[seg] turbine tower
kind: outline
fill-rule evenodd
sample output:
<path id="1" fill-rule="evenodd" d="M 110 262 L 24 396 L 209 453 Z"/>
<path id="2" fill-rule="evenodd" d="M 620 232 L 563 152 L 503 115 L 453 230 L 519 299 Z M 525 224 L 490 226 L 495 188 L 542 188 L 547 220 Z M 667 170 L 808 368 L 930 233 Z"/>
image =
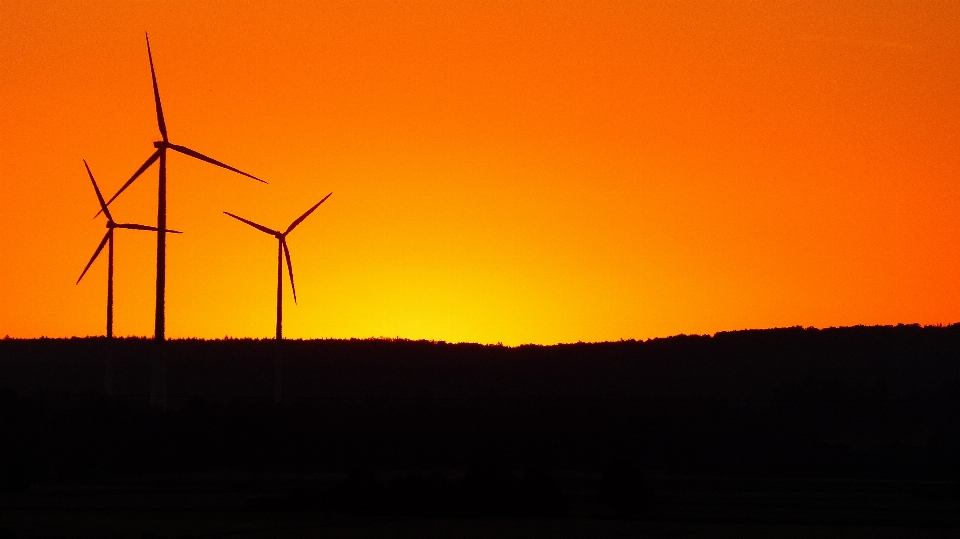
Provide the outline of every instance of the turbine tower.
<path id="1" fill-rule="evenodd" d="M 283 261 L 286 257 L 286 261 L 294 300 L 296 304 L 296 297 L 292 265 L 289 251 L 285 237 L 291 232 L 326 200 L 331 196 L 332 192 L 290 224 L 283 233 L 266 227 L 228 212 L 223 213 L 277 238 L 278 242 L 278 264 L 277 287 L 277 306 L 276 339 L 279 343 L 282 339 L 282 303 Z"/>
<path id="2" fill-rule="evenodd" d="M 162 140 L 152 143 L 156 150 L 135 172 L 129 180 L 106 202 L 105 206 L 110 204 L 148 168 L 155 162 L 159 160 L 159 181 L 157 223 L 157 259 L 155 325 L 155 341 L 163 342 L 165 334 L 165 243 L 166 221 L 166 166 L 167 150 L 171 150 L 243 175 L 263 183 L 267 183 L 261 179 L 183 146 L 170 143 L 163 114 L 148 35 L 146 39 L 153 86 L 158 125 Z"/>
<path id="3" fill-rule="evenodd" d="M 106 335 L 108 339 L 112 339 L 113 335 L 113 285 L 114 263 L 114 234 L 115 228 L 161 232 L 157 227 L 127 223 L 116 223 L 108 209 L 88 164 L 84 159 L 84 164 L 94 188 L 102 211 L 107 219 L 106 225 L 107 231 L 91 258 L 78 279 L 76 284 L 78 284 L 102 251 L 105 245 L 109 245 L 108 250 L 108 274 L 107 297 L 107 316 Z M 165 232 L 182 233 L 174 230 L 168 230 Z"/>

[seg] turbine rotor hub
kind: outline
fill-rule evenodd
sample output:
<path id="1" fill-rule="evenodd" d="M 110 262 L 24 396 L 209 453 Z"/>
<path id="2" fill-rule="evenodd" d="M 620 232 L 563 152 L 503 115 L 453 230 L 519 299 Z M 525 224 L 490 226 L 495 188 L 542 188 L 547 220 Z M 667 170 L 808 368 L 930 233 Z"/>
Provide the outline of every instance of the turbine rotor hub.
<path id="1" fill-rule="evenodd" d="M 159 149 L 167 147 L 169 145 L 168 142 L 164 141 L 160 140 L 162 141 L 156 141 L 153 143 L 154 147 Z"/>

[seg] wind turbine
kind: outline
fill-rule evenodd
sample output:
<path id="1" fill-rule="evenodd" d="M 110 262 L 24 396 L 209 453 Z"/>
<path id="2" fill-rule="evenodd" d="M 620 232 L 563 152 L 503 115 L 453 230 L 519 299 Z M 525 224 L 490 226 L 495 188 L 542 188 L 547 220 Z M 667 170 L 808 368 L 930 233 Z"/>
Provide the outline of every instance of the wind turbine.
<path id="1" fill-rule="evenodd" d="M 296 304 L 296 297 L 292 265 L 289 251 L 285 237 L 290 233 L 328 198 L 332 195 L 332 192 L 313 206 L 289 225 L 285 231 L 281 232 L 266 227 L 228 212 L 223 213 L 277 238 L 278 242 L 278 264 L 277 287 L 277 307 L 276 340 L 282 341 L 282 304 L 283 260 L 285 256 L 294 300 Z"/>
<path id="2" fill-rule="evenodd" d="M 162 232 L 160 228 L 145 225 L 126 223 L 116 223 L 109 211 L 87 162 L 83 161 L 96 193 L 101 209 L 107 220 L 106 225 L 107 231 L 91 258 L 78 279 L 76 285 L 80 282 L 85 274 L 101 253 L 105 245 L 109 245 L 108 250 L 108 275 L 107 298 L 107 338 L 112 340 L 113 334 L 113 285 L 114 263 L 114 229 L 126 229 Z M 172 233 L 182 233 L 174 230 L 166 230 Z"/>
<path id="3" fill-rule="evenodd" d="M 152 143 L 156 150 L 136 171 L 128 181 L 106 203 L 102 211 L 128 187 L 148 168 L 155 162 L 159 160 L 159 190 L 158 195 L 156 300 L 155 323 L 155 340 L 162 343 L 165 333 L 165 244 L 166 222 L 166 164 L 167 150 L 172 150 L 248 177 L 263 183 L 267 183 L 261 179 L 183 146 L 170 143 L 163 114 L 148 35 L 146 39 L 154 93 L 158 125 L 162 140 Z"/>

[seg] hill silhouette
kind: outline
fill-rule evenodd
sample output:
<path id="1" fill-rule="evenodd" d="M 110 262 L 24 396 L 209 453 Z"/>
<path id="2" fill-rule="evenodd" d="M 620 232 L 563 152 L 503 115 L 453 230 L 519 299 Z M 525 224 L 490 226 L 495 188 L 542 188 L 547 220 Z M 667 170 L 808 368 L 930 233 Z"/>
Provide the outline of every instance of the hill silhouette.
<path id="1" fill-rule="evenodd" d="M 0 485 L 14 503 L 37 503 L 37 490 L 63 484 L 111 484 L 167 492 L 232 492 L 243 511 L 349 515 L 555 518 L 566 515 L 598 515 L 604 518 L 714 518 L 693 493 L 720 491 L 760 499 L 774 491 L 809 500 L 824 493 L 864 501 L 909 494 L 909 500 L 936 500 L 899 511 L 877 509 L 812 509 L 795 519 L 850 521 L 959 524 L 957 480 L 960 476 L 960 325 L 754 330 L 637 341 L 511 347 L 400 340 L 324 340 L 275 342 L 271 340 L 175 340 L 167 343 L 169 409 L 157 410 L 147 407 L 152 342 L 143 338 L 0 340 Z M 284 401 L 273 401 L 273 360 L 280 353 L 284 361 Z M 110 346 L 115 396 L 103 395 L 104 360 Z M 760 518 L 746 501 L 743 519 Z M 696 506 L 694 514 L 676 509 Z"/>
<path id="2" fill-rule="evenodd" d="M 286 391 L 290 400 L 345 398 L 535 398 L 555 396 L 672 398 L 765 399 L 804 391 L 817 398 L 859 398 L 882 392 L 893 398 L 938 390 L 943 384 L 960 378 L 960 324 L 946 327 L 925 327 L 911 325 L 817 329 L 795 328 L 722 332 L 713 336 L 685 335 L 650 340 L 509 347 L 461 343 L 380 339 L 283 341 L 282 353 L 288 373 Z M 277 352 L 276 341 L 249 339 L 203 340 L 187 339 L 167 341 L 170 398 L 253 399 L 270 397 L 273 360 Z M 102 392 L 102 361 L 108 341 L 101 338 L 44 339 L 29 340 L 0 339 L 0 385 L 19 393 L 79 395 Z M 147 395 L 152 340 L 137 338 L 113 339 L 112 350 L 117 362 L 117 393 L 130 396 Z"/>

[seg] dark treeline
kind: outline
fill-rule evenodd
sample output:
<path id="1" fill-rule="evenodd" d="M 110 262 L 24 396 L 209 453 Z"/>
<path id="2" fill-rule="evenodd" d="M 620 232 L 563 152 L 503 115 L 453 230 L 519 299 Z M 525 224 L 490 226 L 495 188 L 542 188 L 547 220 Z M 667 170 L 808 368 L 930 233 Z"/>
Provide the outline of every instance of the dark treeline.
<path id="1" fill-rule="evenodd" d="M 168 392 L 172 398 L 245 399 L 270 398 L 273 390 L 273 359 L 279 354 L 284 358 L 284 394 L 291 400 L 343 398 L 415 398 L 456 399 L 473 398 L 612 397 L 730 399 L 819 398 L 835 399 L 887 397 L 900 398 L 940 391 L 944 383 L 960 379 L 960 326 L 924 327 L 857 327 L 819 330 L 798 328 L 725 332 L 710 336 L 679 336 L 653 340 L 510 347 L 385 339 L 284 341 L 282 351 L 272 339 L 176 340 L 166 342 Z M 145 396 L 149 392 L 152 340 L 135 338 L 115 339 L 109 351 L 103 338 L 76 338 L 70 339 L 0 340 L 0 385 L 21 394 L 93 394 L 103 390 L 104 357 L 109 353 L 115 358 L 115 387 L 118 395 Z"/>
<path id="2" fill-rule="evenodd" d="M 565 470 L 601 474 L 597 497 L 630 498 L 623 485 L 642 485 L 645 474 L 955 481 L 960 473 L 960 325 L 761 330 L 607 343 L 509 347 L 397 340 L 303 341 L 230 340 L 179 340 L 166 342 L 169 408 L 158 411 L 147 407 L 153 342 L 143 339 L 97 339 L 0 340 L 0 477 L 6 490 L 43 482 L 96 481 L 132 474 L 226 472 L 351 474 L 353 482 L 327 495 L 300 485 L 289 492 L 298 500 L 350 500 L 342 493 L 371 481 L 374 473 L 407 470 L 403 480 L 447 503 L 455 503 L 425 470 L 466 470 L 457 487 L 519 481 L 509 492 L 540 489 L 544 497 L 519 496 L 525 500 L 556 499 L 549 473 Z M 283 358 L 283 402 L 273 403 L 273 363 L 278 354 Z M 113 357 L 115 396 L 104 396 L 104 357 Z"/>

